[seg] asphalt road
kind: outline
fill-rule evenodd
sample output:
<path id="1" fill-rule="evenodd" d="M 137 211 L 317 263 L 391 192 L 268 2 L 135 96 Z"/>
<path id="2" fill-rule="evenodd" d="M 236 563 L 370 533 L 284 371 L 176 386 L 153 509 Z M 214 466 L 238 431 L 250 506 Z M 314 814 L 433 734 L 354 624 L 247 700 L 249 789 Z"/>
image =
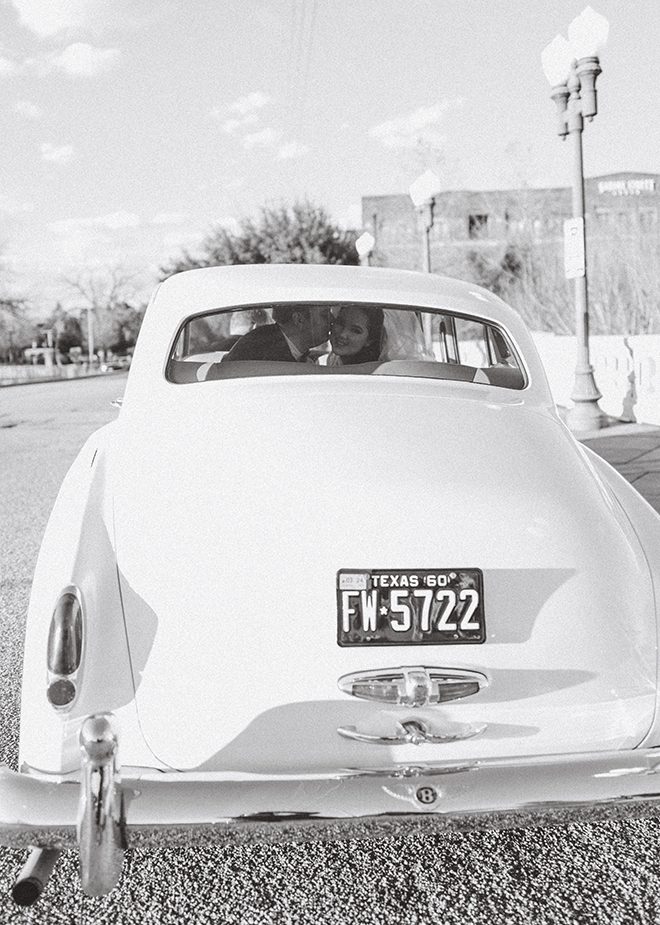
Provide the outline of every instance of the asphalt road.
<path id="1" fill-rule="evenodd" d="M 542 829 L 515 830 L 318 845 L 199 850 L 129 850 L 121 883 L 109 896 L 98 900 L 83 896 L 78 883 L 76 853 L 65 854 L 38 904 L 27 910 L 14 906 L 7 892 L 27 853 L 0 848 L 0 922 L 49 923 L 246 923 L 367 925 L 392 922 L 398 925 L 538 923 L 660 923 L 660 821 L 632 822 L 558 826 Z M 124 373 L 101 378 L 0 389 L 0 676 L 0 761 L 16 768 L 21 651 L 30 581 L 46 520 L 62 477 L 87 435 L 117 414 L 109 402 L 123 391 Z"/>

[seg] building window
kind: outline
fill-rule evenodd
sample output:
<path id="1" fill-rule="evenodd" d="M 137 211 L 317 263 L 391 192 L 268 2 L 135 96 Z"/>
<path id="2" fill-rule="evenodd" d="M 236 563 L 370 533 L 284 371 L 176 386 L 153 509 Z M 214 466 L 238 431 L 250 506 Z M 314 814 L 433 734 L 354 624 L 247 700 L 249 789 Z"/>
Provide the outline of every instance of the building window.
<path id="1" fill-rule="evenodd" d="M 657 209 L 645 209 L 639 211 L 639 221 L 641 232 L 648 232 L 653 231 L 657 223 Z"/>
<path id="2" fill-rule="evenodd" d="M 618 230 L 625 233 L 630 230 L 630 216 L 628 212 L 620 211 L 617 216 L 617 222 Z"/>
<path id="3" fill-rule="evenodd" d="M 435 219 L 431 231 L 432 234 L 436 237 L 443 240 L 449 238 L 449 222 L 445 219 Z"/>
<path id="4" fill-rule="evenodd" d="M 469 236 L 471 239 L 478 238 L 483 238 L 488 236 L 488 214 L 471 214 L 469 217 Z"/>
<path id="5" fill-rule="evenodd" d="M 524 230 L 524 220 L 515 216 L 514 213 L 506 211 L 504 217 L 506 234 L 513 235 L 522 234 Z"/>

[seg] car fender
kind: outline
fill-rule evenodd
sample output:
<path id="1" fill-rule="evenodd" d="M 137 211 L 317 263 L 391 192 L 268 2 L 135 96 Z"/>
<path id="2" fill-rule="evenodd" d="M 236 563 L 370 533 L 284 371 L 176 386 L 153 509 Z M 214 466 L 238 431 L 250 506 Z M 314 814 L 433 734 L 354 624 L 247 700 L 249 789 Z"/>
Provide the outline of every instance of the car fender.
<path id="1" fill-rule="evenodd" d="M 626 479 L 589 447 L 582 446 L 582 451 L 593 469 L 612 495 L 620 509 L 627 518 L 638 537 L 648 564 L 656 605 L 656 708 L 652 724 L 640 747 L 654 747 L 660 745 L 660 658 L 658 652 L 658 605 L 660 601 L 660 548 L 658 526 L 658 514 L 646 500 Z"/>
<path id="2" fill-rule="evenodd" d="M 65 773 L 80 765 L 78 730 L 83 717 L 102 709 L 112 709 L 119 718 L 133 714 L 134 689 L 125 632 L 114 550 L 114 527 L 110 494 L 106 489 L 104 445 L 115 426 L 111 422 L 88 439 L 66 475 L 47 525 L 36 568 L 27 616 L 21 708 L 20 764 L 49 773 Z M 69 709 L 55 709 L 47 700 L 47 641 L 54 608 L 61 593 L 68 588 L 77 588 L 83 611 L 83 649 L 81 666 L 76 679 L 77 694 Z"/>

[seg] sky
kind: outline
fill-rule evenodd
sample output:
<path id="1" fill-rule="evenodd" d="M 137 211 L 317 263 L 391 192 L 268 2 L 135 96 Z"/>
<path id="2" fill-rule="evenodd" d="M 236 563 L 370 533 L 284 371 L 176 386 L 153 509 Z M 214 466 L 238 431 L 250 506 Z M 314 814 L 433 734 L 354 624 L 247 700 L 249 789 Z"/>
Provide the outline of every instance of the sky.
<path id="1" fill-rule="evenodd" d="M 555 134 L 555 110 L 541 66 L 541 52 L 587 5 L 586 0 L 0 0 L 0 108 L 3 124 L 0 165 L 0 295 L 11 293 L 28 298 L 38 314 L 77 304 L 71 281 L 113 269 L 132 277 L 135 290 L 147 297 L 162 266 L 197 244 L 218 224 L 234 230 L 242 218 L 256 216 L 262 206 L 289 204 L 304 198 L 324 207 L 343 227 L 361 228 L 361 196 L 403 193 L 424 170 L 433 169 L 445 190 L 569 186 L 572 178 L 570 148 Z M 586 176 L 625 171 L 660 172 L 660 120 L 656 118 L 660 97 L 660 0 L 591 0 L 591 5 L 611 23 L 598 81 L 599 113 L 583 135 Z"/>

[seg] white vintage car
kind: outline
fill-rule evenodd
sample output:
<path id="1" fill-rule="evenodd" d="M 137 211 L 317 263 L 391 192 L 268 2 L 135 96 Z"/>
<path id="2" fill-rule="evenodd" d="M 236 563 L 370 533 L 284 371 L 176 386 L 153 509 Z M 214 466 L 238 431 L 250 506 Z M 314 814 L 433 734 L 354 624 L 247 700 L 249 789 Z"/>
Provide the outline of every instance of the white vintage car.
<path id="1" fill-rule="evenodd" d="M 13 892 L 18 903 L 35 900 L 61 850 L 79 845 L 83 890 L 95 896 L 111 890 L 120 876 L 125 847 L 339 838 L 488 825 L 515 825 L 653 812 L 660 794 L 660 724 L 657 643 L 660 584 L 660 519 L 631 486 L 569 433 L 556 412 L 534 343 L 519 316 L 494 295 L 470 283 L 401 271 L 347 267 L 266 265 L 201 269 L 175 275 L 160 286 L 148 308 L 118 418 L 90 437 L 64 482 L 47 528 L 35 575 L 28 616 L 18 772 L 0 772 L 0 842 L 34 848 Z"/>

